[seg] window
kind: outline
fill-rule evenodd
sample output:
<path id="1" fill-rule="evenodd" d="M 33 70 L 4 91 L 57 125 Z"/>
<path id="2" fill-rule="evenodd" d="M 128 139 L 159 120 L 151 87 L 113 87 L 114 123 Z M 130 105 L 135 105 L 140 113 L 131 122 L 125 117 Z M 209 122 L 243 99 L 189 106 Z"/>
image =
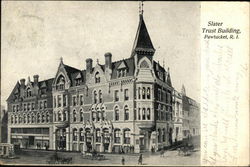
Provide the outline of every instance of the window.
<path id="1" fill-rule="evenodd" d="M 162 142 L 161 141 L 161 131 L 162 130 L 158 129 L 158 143 Z"/>
<path id="2" fill-rule="evenodd" d="M 117 90 L 115 90 L 115 96 L 114 94 L 115 98 L 115 101 L 119 101 L 119 91 Z"/>
<path id="3" fill-rule="evenodd" d="M 31 123 L 31 118 L 29 114 L 27 116 L 27 123 Z"/>
<path id="4" fill-rule="evenodd" d="M 151 115 L 150 108 L 148 108 L 147 111 L 147 119 L 150 120 L 151 119 Z"/>
<path id="5" fill-rule="evenodd" d="M 144 86 L 142 89 L 142 98 L 145 99 L 146 97 L 146 91 Z"/>
<path id="6" fill-rule="evenodd" d="M 104 142 L 105 143 L 109 143 L 110 141 L 110 136 L 109 131 L 106 127 L 104 130 L 103 128 Z"/>
<path id="7" fill-rule="evenodd" d="M 43 109 L 43 101 L 39 101 L 41 102 L 39 103 L 40 109 Z"/>
<path id="8" fill-rule="evenodd" d="M 96 72 L 95 77 L 95 83 L 100 83 L 100 76 L 99 72 Z"/>
<path id="9" fill-rule="evenodd" d="M 17 112 L 19 111 L 19 105 L 16 106 Z"/>
<path id="10" fill-rule="evenodd" d="M 129 120 L 129 110 L 127 104 L 124 108 L 124 113 L 125 115 L 124 116 L 125 120 Z"/>
<path id="11" fill-rule="evenodd" d="M 45 99 L 44 104 L 44 109 L 48 108 L 47 107 L 47 101 Z"/>
<path id="12" fill-rule="evenodd" d="M 40 123 L 40 114 L 37 114 L 37 123 Z M 24 122 L 25 122 L 25 121 L 24 120 Z"/>
<path id="13" fill-rule="evenodd" d="M 73 100 L 72 104 L 73 102 L 73 106 L 76 106 L 77 102 L 76 96 L 73 96 Z"/>
<path id="14" fill-rule="evenodd" d="M 161 98 L 161 89 L 158 89 L 158 99 L 160 102 Z"/>
<path id="15" fill-rule="evenodd" d="M 32 113 L 31 119 L 31 123 L 35 123 L 35 117 Z"/>
<path id="16" fill-rule="evenodd" d="M 83 105 L 84 104 L 83 99 L 83 95 L 80 95 L 80 105 Z"/>
<path id="17" fill-rule="evenodd" d="M 46 88 L 41 88 L 41 94 L 45 94 L 46 92 Z"/>
<path id="18" fill-rule="evenodd" d="M 115 108 L 115 121 L 118 121 L 119 119 L 119 109 L 117 105 Z"/>
<path id="19" fill-rule="evenodd" d="M 58 121 L 62 121 L 62 115 L 60 111 L 58 113 Z"/>
<path id="20" fill-rule="evenodd" d="M 50 114 L 48 113 L 46 113 L 46 122 L 50 122 Z"/>
<path id="21" fill-rule="evenodd" d="M 102 93 L 100 89 L 99 91 L 99 102 L 102 103 L 103 101 Z"/>
<path id="22" fill-rule="evenodd" d="M 76 82 L 76 86 L 80 85 L 81 83 L 81 79 L 77 79 L 75 80 Z"/>
<path id="23" fill-rule="evenodd" d="M 83 122 L 84 118 L 83 114 L 83 110 L 81 108 L 80 111 L 80 122 Z"/>
<path id="24" fill-rule="evenodd" d="M 27 107 L 26 109 L 26 104 L 24 104 L 24 111 L 26 111 Z"/>
<path id="25" fill-rule="evenodd" d="M 146 118 L 146 109 L 144 107 L 142 110 L 142 120 L 145 120 Z"/>
<path id="26" fill-rule="evenodd" d="M 97 118 L 96 113 L 97 112 L 93 112 L 92 115 L 92 120 L 95 121 L 96 121 L 96 116 Z"/>
<path id="27" fill-rule="evenodd" d="M 114 143 L 120 143 L 120 138 L 121 140 L 120 136 L 120 132 L 121 134 L 120 129 L 115 129 L 114 134 Z"/>
<path id="28" fill-rule="evenodd" d="M 13 108 L 13 112 L 16 112 L 16 106 L 14 104 Z"/>
<path id="29" fill-rule="evenodd" d="M 32 110 L 36 109 L 35 108 L 35 103 L 32 103 Z"/>
<path id="30" fill-rule="evenodd" d="M 67 101 L 66 97 L 68 96 L 64 95 L 63 96 L 63 106 L 65 107 L 67 105 Z"/>
<path id="31" fill-rule="evenodd" d="M 63 106 L 61 104 L 61 95 L 58 95 L 58 107 L 59 107 Z"/>
<path id="32" fill-rule="evenodd" d="M 67 116 L 67 112 L 65 111 L 63 111 L 62 120 L 62 121 L 66 121 Z"/>
<path id="33" fill-rule="evenodd" d="M 79 132 L 80 130 L 80 141 L 84 141 L 84 132 L 82 128 L 80 128 Z"/>
<path id="34" fill-rule="evenodd" d="M 141 120 L 141 108 L 138 108 L 138 120 Z"/>
<path id="35" fill-rule="evenodd" d="M 77 115 L 75 109 L 73 112 L 73 122 L 76 122 L 77 118 Z"/>
<path id="36" fill-rule="evenodd" d="M 100 129 L 97 129 L 96 132 L 96 142 L 101 142 L 101 133 Z"/>
<path id="37" fill-rule="evenodd" d="M 18 120 L 19 123 L 22 123 L 22 117 L 23 116 L 19 115 Z M 33 122 L 32 121 L 32 123 L 33 123 Z"/>
<path id="38" fill-rule="evenodd" d="M 46 122 L 45 121 L 45 116 L 46 115 L 42 114 L 42 123 Z"/>
<path id="39" fill-rule="evenodd" d="M 165 129 L 163 127 L 162 132 L 162 140 L 164 143 L 166 138 L 165 135 Z"/>
<path id="40" fill-rule="evenodd" d="M 94 91 L 94 104 L 98 103 L 97 102 L 97 93 L 98 92 Z"/>
<path id="41" fill-rule="evenodd" d="M 145 61 L 147 60 L 142 60 L 144 61 L 140 64 L 140 68 L 149 68 L 149 66 L 147 62 Z"/>
<path id="42" fill-rule="evenodd" d="M 29 87 L 27 90 L 27 97 L 30 97 L 31 95 L 31 89 Z"/>
<path id="43" fill-rule="evenodd" d="M 16 115 L 15 118 L 15 124 L 17 124 L 18 119 Z"/>
<path id="44" fill-rule="evenodd" d="M 148 87 L 147 90 L 147 99 L 150 99 L 151 98 L 150 87 Z"/>
<path id="45" fill-rule="evenodd" d="M 27 106 L 27 111 L 30 111 L 30 103 L 28 103 Z"/>
<path id="46" fill-rule="evenodd" d="M 14 116 L 11 116 L 11 124 L 15 123 L 14 122 Z"/>
<path id="47" fill-rule="evenodd" d="M 77 141 L 77 129 L 73 129 L 73 141 Z"/>
<path id="48" fill-rule="evenodd" d="M 141 99 L 141 88 L 139 86 L 138 91 L 138 99 Z"/>
<path id="49" fill-rule="evenodd" d="M 129 100 L 129 94 L 127 93 L 129 93 L 127 88 L 126 90 L 125 88 L 124 93 L 124 100 Z"/>
<path id="50" fill-rule="evenodd" d="M 56 97 L 55 95 L 53 101 L 54 99 L 54 107 L 56 107 Z"/>
<path id="51" fill-rule="evenodd" d="M 65 79 L 62 75 L 58 78 L 56 88 L 58 90 L 64 90 L 65 88 Z"/>
<path id="52" fill-rule="evenodd" d="M 130 144 L 130 131 L 131 130 L 128 129 L 124 130 L 124 144 Z"/>

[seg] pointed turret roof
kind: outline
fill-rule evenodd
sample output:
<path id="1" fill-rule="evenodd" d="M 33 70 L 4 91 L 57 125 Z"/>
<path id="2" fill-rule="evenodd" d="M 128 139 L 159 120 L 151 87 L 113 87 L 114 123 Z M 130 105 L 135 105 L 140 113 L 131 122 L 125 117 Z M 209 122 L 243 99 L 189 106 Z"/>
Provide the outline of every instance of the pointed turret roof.
<path id="1" fill-rule="evenodd" d="M 138 27 L 134 43 L 133 47 L 133 51 L 139 51 L 154 52 L 155 50 L 153 46 L 152 41 L 151 42 L 150 36 L 148 32 L 144 21 L 143 16 L 141 13 L 139 16 L 140 18 Z"/>

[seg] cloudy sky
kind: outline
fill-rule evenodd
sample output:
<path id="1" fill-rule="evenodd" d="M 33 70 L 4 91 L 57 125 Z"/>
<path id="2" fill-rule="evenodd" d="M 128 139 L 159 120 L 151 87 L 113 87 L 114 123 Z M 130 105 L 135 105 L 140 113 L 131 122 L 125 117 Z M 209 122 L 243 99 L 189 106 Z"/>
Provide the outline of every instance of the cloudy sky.
<path id="1" fill-rule="evenodd" d="M 59 63 L 60 57 L 62 57 L 65 64 L 81 69 L 85 69 L 85 59 L 90 57 L 93 58 L 95 66 L 97 57 L 100 63 L 104 64 L 104 55 L 107 51 L 112 53 L 114 61 L 129 57 L 131 52 L 139 20 L 138 11 L 139 4 L 137 1 L 125 2 L 120 1 L 114 2 L 94 2 L 66 1 L 62 2 L 56 1 L 39 1 L 35 2 L 23 1 L 6 1 L 2 3 L 1 64 L 1 104 L 6 105 L 5 101 L 11 92 L 17 81 L 28 76 L 33 80 L 33 75 L 39 74 L 39 80 L 51 78 L 55 76 Z M 200 4 L 195 2 L 144 2 L 144 19 L 156 52 L 153 59 L 161 64 L 165 61 L 165 68 L 170 67 L 171 78 L 174 88 L 180 91 L 182 84 L 185 85 L 187 95 L 198 100 L 200 95 L 200 44 L 199 37 L 200 15 Z"/>

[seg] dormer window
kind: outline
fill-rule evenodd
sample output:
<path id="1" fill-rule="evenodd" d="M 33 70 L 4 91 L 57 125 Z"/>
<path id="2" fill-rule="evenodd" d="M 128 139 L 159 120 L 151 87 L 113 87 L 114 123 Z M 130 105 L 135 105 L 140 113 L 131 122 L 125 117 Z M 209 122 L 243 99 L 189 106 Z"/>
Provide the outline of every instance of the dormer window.
<path id="1" fill-rule="evenodd" d="M 64 90 L 65 88 L 65 78 L 62 76 L 61 75 L 58 79 L 56 87 L 57 90 Z"/>
<path id="2" fill-rule="evenodd" d="M 29 87 L 27 90 L 27 97 L 31 97 L 31 89 Z"/>
<path id="3" fill-rule="evenodd" d="M 76 86 L 79 86 L 81 83 L 81 79 L 77 79 L 75 80 L 76 82 Z"/>
<path id="4" fill-rule="evenodd" d="M 95 75 L 95 83 L 100 83 L 100 75 L 98 71 Z"/>
<path id="5" fill-rule="evenodd" d="M 126 77 L 127 75 L 127 69 L 120 69 L 117 71 L 118 77 L 118 78 L 122 77 Z"/>

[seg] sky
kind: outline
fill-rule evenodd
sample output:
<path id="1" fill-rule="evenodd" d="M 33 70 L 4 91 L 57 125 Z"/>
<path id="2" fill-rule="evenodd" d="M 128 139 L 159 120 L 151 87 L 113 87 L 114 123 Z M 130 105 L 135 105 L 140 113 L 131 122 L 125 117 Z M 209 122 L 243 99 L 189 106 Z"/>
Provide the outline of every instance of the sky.
<path id="1" fill-rule="evenodd" d="M 139 21 L 139 2 L 135 1 L 126 2 L 124 1 L 112 1 L 108 2 L 100 1 L 30 1 L 2 1 L 1 38 L 1 105 L 6 105 L 6 100 L 17 82 L 22 78 L 27 79 L 29 75 L 32 82 L 34 74 L 39 74 L 39 80 L 49 79 L 55 77 L 61 56 L 64 63 L 79 69 L 85 69 L 85 60 L 92 57 L 94 67 L 98 58 L 100 64 L 104 64 L 104 55 L 107 51 L 112 53 L 112 61 L 116 61 L 130 57 L 131 52 Z M 144 3 L 144 20 L 153 44 L 156 51 L 153 59 L 162 65 L 165 64 L 165 68 L 169 67 L 173 87 L 179 92 L 184 83 L 187 95 L 192 98 L 199 101 L 200 95 L 200 40 L 199 36 L 200 28 L 200 3 L 196 2 L 145 2 Z"/>

